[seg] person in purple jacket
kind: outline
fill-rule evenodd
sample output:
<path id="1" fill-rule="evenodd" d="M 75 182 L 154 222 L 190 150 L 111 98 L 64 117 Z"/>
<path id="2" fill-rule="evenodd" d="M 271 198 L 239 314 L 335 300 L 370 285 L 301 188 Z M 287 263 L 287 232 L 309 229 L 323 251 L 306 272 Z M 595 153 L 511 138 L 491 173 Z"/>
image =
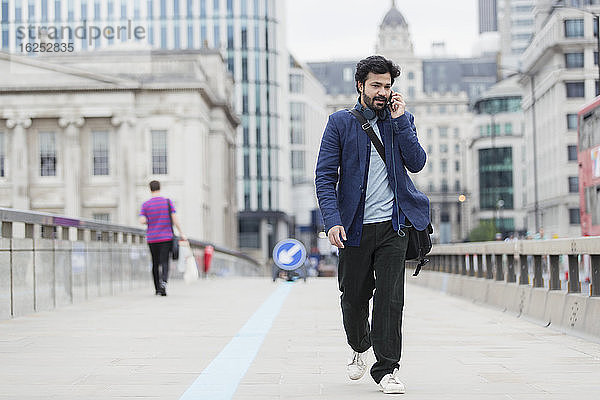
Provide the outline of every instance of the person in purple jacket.
<path id="1" fill-rule="evenodd" d="M 147 225 L 147 240 L 152 257 L 153 268 L 152 270 L 154 281 L 156 295 L 166 296 L 166 285 L 168 280 L 169 268 L 169 255 L 171 248 L 173 233 L 170 219 L 178 230 L 181 241 L 186 239 L 176 214 L 176 210 L 171 200 L 161 196 L 160 191 L 160 183 L 154 180 L 149 183 L 152 198 L 143 203 L 139 216 L 140 223 Z M 171 218 L 169 218 L 169 205 L 171 209 Z M 163 268 L 159 275 L 159 267 Z"/>

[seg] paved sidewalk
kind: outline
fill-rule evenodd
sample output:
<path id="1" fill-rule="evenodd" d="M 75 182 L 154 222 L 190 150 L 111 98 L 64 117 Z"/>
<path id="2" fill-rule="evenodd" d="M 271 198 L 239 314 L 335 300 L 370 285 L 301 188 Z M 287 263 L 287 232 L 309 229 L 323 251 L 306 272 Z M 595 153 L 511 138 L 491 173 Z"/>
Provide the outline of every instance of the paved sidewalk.
<path id="1" fill-rule="evenodd" d="M 178 399 L 277 287 L 268 279 L 222 279 L 202 281 L 192 285 L 175 282 L 170 286 L 168 298 L 155 297 L 151 289 L 100 299 L 50 312 L 44 312 L 0 323 L 0 399 L 86 399 Z M 407 386 L 406 399 L 504 399 L 583 400 L 600 399 L 600 344 L 561 334 L 504 313 L 409 284 L 406 295 L 402 376 Z M 314 279 L 294 283 L 260 350 L 240 383 L 234 399 L 377 399 L 397 397 L 381 394 L 368 375 L 352 383 L 345 376 L 345 364 L 348 352 L 341 324 L 336 279 Z"/>

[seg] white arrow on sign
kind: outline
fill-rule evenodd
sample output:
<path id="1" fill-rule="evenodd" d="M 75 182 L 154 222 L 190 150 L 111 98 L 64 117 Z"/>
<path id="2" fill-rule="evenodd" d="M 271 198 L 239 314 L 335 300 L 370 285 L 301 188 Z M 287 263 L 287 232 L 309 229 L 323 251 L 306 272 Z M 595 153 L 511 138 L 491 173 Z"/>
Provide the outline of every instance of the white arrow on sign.
<path id="1" fill-rule="evenodd" d="M 302 247 L 301 245 L 296 243 L 290 249 L 281 251 L 279 254 L 279 261 L 284 264 L 288 264 L 292 263 L 294 258 L 297 253 L 302 251 Z"/>

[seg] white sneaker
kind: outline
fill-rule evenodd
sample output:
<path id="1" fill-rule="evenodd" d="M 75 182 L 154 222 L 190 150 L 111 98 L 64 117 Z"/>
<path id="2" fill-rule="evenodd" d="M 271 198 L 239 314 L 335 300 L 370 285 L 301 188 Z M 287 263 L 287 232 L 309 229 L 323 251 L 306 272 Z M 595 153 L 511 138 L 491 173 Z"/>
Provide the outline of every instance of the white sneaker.
<path id="1" fill-rule="evenodd" d="M 357 380 L 363 377 L 367 369 L 367 360 L 368 350 L 362 353 L 354 351 L 351 352 L 351 357 L 348 361 L 347 368 L 348 377 L 352 380 Z"/>
<path id="2" fill-rule="evenodd" d="M 404 394 L 406 389 L 404 384 L 400 381 L 399 376 L 399 370 L 395 369 L 393 373 L 385 375 L 382 379 L 379 384 L 381 390 L 386 394 Z"/>

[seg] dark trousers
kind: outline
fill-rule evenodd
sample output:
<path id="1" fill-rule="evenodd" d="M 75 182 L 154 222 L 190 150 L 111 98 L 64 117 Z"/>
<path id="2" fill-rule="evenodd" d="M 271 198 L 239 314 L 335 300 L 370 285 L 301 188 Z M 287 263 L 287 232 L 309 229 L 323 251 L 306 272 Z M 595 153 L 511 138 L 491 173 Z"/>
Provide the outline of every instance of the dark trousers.
<path id="1" fill-rule="evenodd" d="M 376 362 L 372 367 L 370 373 L 376 383 L 400 365 L 402 338 L 401 330 L 404 296 L 405 255 L 408 242 L 407 236 L 401 237 L 394 231 L 391 221 L 364 225 L 359 247 L 347 247 L 340 249 L 338 274 L 344 327 L 349 345 L 354 351 L 363 352 L 373 346 Z M 369 323 L 369 301 L 373 297 L 373 306 L 371 327 Z"/>
<path id="2" fill-rule="evenodd" d="M 167 282 L 169 273 L 169 256 L 171 248 L 171 240 L 162 242 L 150 243 L 149 242 L 149 246 L 152 257 L 152 261 L 153 265 L 152 271 L 154 280 L 155 290 L 158 292 L 162 290 L 161 285 L 160 286 L 161 281 Z M 162 272 L 163 273 L 159 274 L 159 267 L 162 267 Z"/>

